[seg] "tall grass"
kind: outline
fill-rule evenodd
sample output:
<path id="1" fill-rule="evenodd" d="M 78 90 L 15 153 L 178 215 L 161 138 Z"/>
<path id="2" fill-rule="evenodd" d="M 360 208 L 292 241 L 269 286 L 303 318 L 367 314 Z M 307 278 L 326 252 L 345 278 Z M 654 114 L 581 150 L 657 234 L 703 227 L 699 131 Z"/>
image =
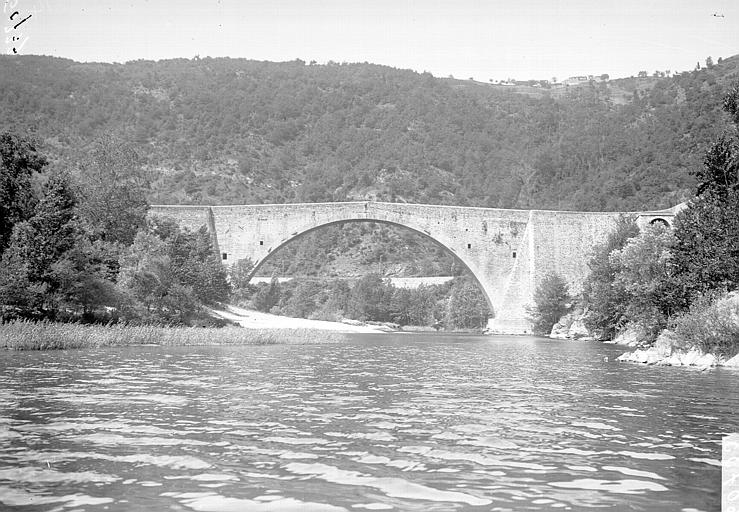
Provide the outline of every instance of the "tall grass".
<path id="1" fill-rule="evenodd" d="M 214 328 L 192 327 L 168 327 L 144 325 L 113 324 L 107 325 L 88 325 L 69 323 L 37 322 L 22 320 L 16 320 L 0 325 L 0 348 L 15 350 L 42 350 L 128 346 L 137 345 L 186 346 L 203 345 L 248 345 L 336 343 L 344 340 L 344 336 L 340 333 L 308 329 L 254 329 L 235 327 Z"/>

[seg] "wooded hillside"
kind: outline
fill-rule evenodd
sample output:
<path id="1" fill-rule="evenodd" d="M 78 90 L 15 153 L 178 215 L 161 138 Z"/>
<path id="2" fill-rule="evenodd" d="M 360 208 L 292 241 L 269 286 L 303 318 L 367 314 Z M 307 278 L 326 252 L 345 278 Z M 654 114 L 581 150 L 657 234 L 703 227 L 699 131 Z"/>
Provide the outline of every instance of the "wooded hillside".
<path id="1" fill-rule="evenodd" d="M 667 78 L 631 78 L 552 91 L 543 89 L 525 94 L 490 85 L 446 79 L 372 64 L 309 65 L 303 62 L 271 63 L 228 58 L 131 62 L 124 64 L 82 64 L 59 58 L 32 56 L 0 56 L 0 128 L 22 133 L 33 132 L 41 141 L 39 148 L 57 166 L 75 166 L 98 136 L 108 133 L 134 144 L 155 176 L 150 202 L 224 204 L 367 199 L 513 208 L 596 210 L 637 210 L 669 207 L 685 199 L 695 183 L 687 170 L 699 167 L 706 147 L 727 125 L 718 108 L 727 83 L 739 76 L 739 55 L 706 68 Z"/>
<path id="2" fill-rule="evenodd" d="M 699 165 L 706 146 L 726 125 L 718 107 L 726 83 L 739 75 L 739 56 L 710 67 L 669 78 L 636 78 L 570 88 L 555 101 L 544 92 L 537 98 L 481 84 L 438 79 L 430 75 L 369 64 L 309 65 L 302 62 L 274 63 L 232 59 L 137 61 L 124 64 L 81 64 L 65 59 L 31 56 L 0 56 L 0 128 L 31 128 L 47 143 L 41 148 L 55 160 L 74 161 L 104 131 L 134 142 L 157 175 L 151 202 L 226 203 L 321 201 L 373 198 L 384 200 L 501 207 L 600 210 L 626 210 L 672 206 L 694 185 L 687 171 Z M 633 89 L 633 101 L 622 105 L 612 101 Z"/>

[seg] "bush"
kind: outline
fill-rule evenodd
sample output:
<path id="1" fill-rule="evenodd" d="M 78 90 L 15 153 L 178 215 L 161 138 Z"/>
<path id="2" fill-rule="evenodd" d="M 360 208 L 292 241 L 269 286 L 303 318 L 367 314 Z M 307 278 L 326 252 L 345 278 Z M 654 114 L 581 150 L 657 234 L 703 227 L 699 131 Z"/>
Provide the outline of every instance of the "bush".
<path id="1" fill-rule="evenodd" d="M 561 317 L 568 313 L 571 308 L 571 304 L 572 298 L 569 294 L 567 283 L 561 276 L 555 273 L 550 273 L 544 277 L 535 292 L 534 296 L 535 306 L 528 309 L 529 317 L 533 324 L 534 332 L 538 334 L 549 334 L 554 324 L 558 322 Z"/>
<path id="2" fill-rule="evenodd" d="M 705 352 L 723 356 L 729 358 L 739 353 L 739 294 L 714 293 L 705 295 L 693 302 L 688 312 L 672 318 L 670 327 L 678 337 L 699 348 Z"/>
<path id="3" fill-rule="evenodd" d="M 469 278 L 461 278 L 454 281 L 450 291 L 450 296 L 447 302 L 444 317 L 445 326 L 449 329 L 485 329 L 490 315 L 490 309 L 483 293 L 478 284 Z M 437 323 L 432 321 L 427 325 L 433 325 Z"/>
<path id="4" fill-rule="evenodd" d="M 311 313 L 308 318 L 311 320 L 318 320 L 336 322 L 341 322 L 343 318 L 342 312 L 338 310 L 334 309 L 329 306 L 325 304 L 324 306 L 317 310 Z"/>

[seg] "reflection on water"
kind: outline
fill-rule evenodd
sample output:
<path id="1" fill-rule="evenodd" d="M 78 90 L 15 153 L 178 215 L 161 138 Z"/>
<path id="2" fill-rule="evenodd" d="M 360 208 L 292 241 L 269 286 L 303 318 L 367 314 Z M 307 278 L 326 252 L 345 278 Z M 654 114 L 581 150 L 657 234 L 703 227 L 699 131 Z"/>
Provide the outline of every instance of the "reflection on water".
<path id="1" fill-rule="evenodd" d="M 2 354 L 0 375 L 0 508 L 43 510 L 317 511 L 364 510 L 579 510 L 593 508 L 640 510 L 717 510 L 720 505 L 720 441 L 723 434 L 739 431 L 739 372 L 625 365 L 612 362 L 619 349 L 603 345 L 514 338 L 426 335 L 358 336 L 346 345 L 181 348 L 137 347 L 129 349 Z"/>

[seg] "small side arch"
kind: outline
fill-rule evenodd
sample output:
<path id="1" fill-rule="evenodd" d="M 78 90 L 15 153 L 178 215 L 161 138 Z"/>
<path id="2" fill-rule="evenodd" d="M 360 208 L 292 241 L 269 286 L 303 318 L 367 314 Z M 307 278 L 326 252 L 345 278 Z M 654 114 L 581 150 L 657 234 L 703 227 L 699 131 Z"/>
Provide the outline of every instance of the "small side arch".
<path id="1" fill-rule="evenodd" d="M 653 219 L 648 223 L 653 226 L 660 225 L 661 225 L 668 228 L 672 228 L 670 223 L 667 219 L 660 217 L 658 217 Z"/>
<path id="2" fill-rule="evenodd" d="M 395 226 L 411 231 L 424 237 L 443 249 L 454 258 L 454 260 L 467 270 L 472 277 L 485 298 L 491 313 L 492 318 L 495 314 L 495 309 L 487 290 L 483 285 L 479 277 L 466 261 L 465 261 L 451 249 L 441 242 L 427 233 L 404 224 L 383 220 L 367 218 L 367 219 L 360 218 L 358 219 L 346 219 L 323 223 L 300 232 L 295 233 L 275 247 L 271 249 L 267 255 L 256 263 L 249 276 L 250 279 L 255 276 L 260 267 L 274 254 L 286 245 L 312 232 L 326 227 L 348 223 L 354 223 L 365 222 L 383 224 Z"/>

